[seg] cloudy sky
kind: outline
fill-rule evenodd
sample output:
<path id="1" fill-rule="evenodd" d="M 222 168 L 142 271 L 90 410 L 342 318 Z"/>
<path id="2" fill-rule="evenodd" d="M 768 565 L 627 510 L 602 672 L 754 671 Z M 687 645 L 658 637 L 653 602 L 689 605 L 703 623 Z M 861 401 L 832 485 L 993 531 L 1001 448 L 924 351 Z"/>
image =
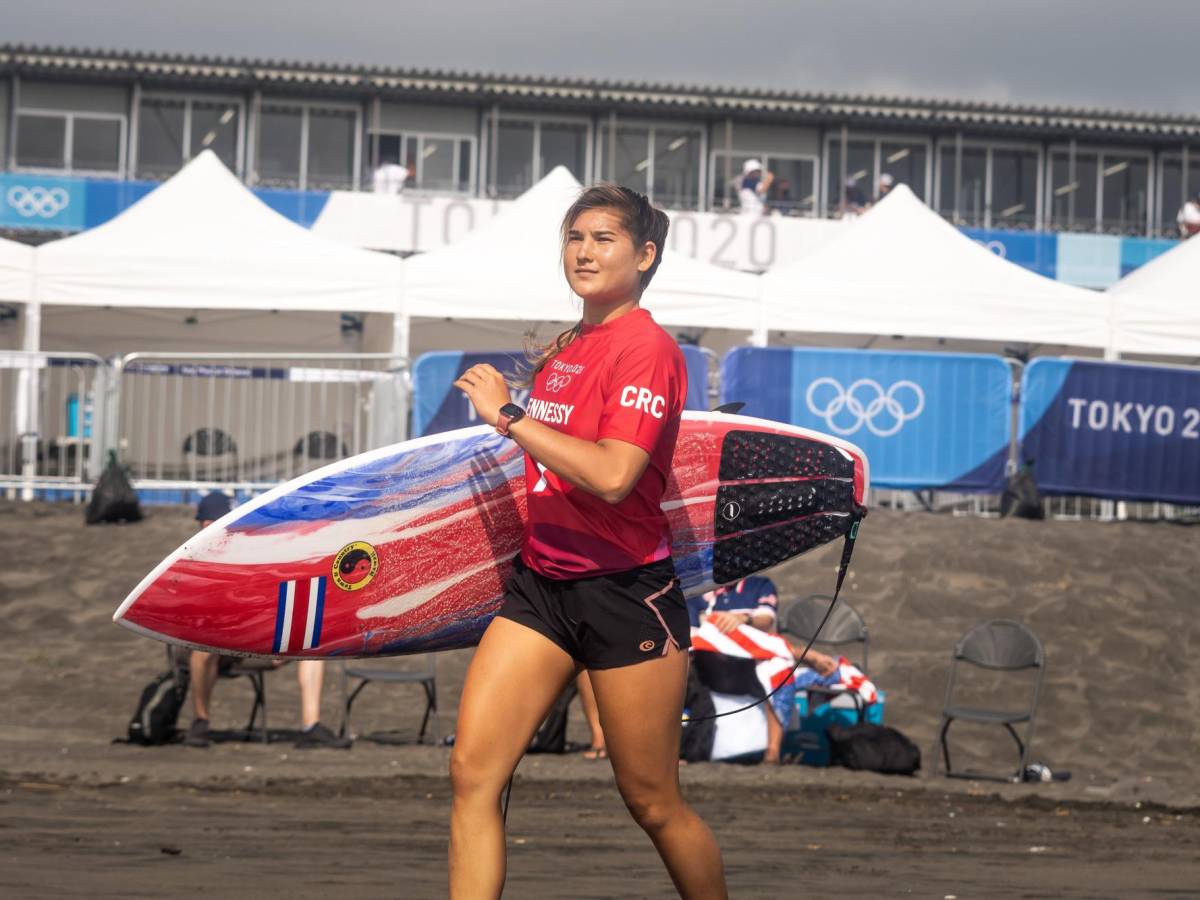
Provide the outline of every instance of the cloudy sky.
<path id="1" fill-rule="evenodd" d="M 832 0 L 761 0 L 748 4 L 707 0 L 505 0 L 501 2 L 370 0 L 57 0 L 0 0 L 0 41 L 450 69 L 471 72 L 549 75 L 674 83 L 975 99 L 1200 114 L 1200 2 L 1196 0 Z"/>

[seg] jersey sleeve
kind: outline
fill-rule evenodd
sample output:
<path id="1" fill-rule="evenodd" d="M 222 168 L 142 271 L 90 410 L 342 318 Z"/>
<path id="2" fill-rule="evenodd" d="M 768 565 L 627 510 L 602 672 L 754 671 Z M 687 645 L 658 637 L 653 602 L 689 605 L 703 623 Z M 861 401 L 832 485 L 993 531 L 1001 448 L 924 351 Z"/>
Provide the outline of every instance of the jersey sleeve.
<path id="1" fill-rule="evenodd" d="M 680 418 L 687 390 L 686 373 L 678 348 L 657 341 L 626 349 L 615 362 L 597 432 L 597 440 L 608 438 L 621 440 L 636 445 L 652 455 L 664 429 Z"/>

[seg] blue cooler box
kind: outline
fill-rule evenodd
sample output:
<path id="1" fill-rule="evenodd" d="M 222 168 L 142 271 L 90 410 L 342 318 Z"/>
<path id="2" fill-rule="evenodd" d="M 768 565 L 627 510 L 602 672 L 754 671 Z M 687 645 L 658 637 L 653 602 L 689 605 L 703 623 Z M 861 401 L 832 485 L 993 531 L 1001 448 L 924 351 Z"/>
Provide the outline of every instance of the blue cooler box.
<path id="1" fill-rule="evenodd" d="M 795 757 L 795 761 L 806 765 L 819 766 L 830 766 L 830 745 L 826 732 L 827 728 L 834 725 L 844 727 L 855 724 L 858 720 L 857 709 L 850 707 L 832 706 L 830 702 L 822 702 L 810 710 L 808 696 L 805 691 L 797 691 L 795 704 L 798 727 L 785 733 L 782 749 L 784 757 Z M 864 722 L 883 725 L 885 693 L 879 690 L 877 702 L 865 708 Z"/>

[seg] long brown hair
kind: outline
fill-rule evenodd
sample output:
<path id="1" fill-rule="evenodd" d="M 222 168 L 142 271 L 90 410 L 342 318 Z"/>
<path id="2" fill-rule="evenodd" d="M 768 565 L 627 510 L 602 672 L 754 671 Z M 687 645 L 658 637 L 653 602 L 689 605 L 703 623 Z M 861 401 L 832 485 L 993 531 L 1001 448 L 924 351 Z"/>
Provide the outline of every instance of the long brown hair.
<path id="1" fill-rule="evenodd" d="M 648 241 L 655 246 L 655 258 L 647 270 L 641 274 L 639 287 L 642 292 L 650 283 L 662 260 L 669 223 L 667 215 L 661 210 L 654 207 L 646 196 L 623 186 L 609 183 L 602 183 L 583 190 L 566 212 L 561 223 L 561 252 L 565 252 L 569 232 L 576 219 L 585 211 L 593 209 L 613 210 L 631 237 L 635 248 L 640 248 Z M 517 384 L 529 386 L 538 372 L 580 334 L 582 320 L 555 337 L 549 344 L 539 345 L 527 340 L 525 349 L 526 363 L 519 374 Z"/>

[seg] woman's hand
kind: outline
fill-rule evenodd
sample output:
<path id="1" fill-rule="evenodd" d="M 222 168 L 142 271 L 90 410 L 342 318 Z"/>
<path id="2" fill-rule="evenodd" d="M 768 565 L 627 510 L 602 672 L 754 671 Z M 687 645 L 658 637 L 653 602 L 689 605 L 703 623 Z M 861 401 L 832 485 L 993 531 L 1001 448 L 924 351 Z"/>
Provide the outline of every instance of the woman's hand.
<path id="1" fill-rule="evenodd" d="M 500 408 L 512 400 L 507 383 L 503 375 L 490 364 L 482 363 L 472 367 L 464 373 L 454 382 L 454 386 L 462 390 L 472 404 L 476 412 L 482 421 L 494 427 L 498 420 Z"/>

